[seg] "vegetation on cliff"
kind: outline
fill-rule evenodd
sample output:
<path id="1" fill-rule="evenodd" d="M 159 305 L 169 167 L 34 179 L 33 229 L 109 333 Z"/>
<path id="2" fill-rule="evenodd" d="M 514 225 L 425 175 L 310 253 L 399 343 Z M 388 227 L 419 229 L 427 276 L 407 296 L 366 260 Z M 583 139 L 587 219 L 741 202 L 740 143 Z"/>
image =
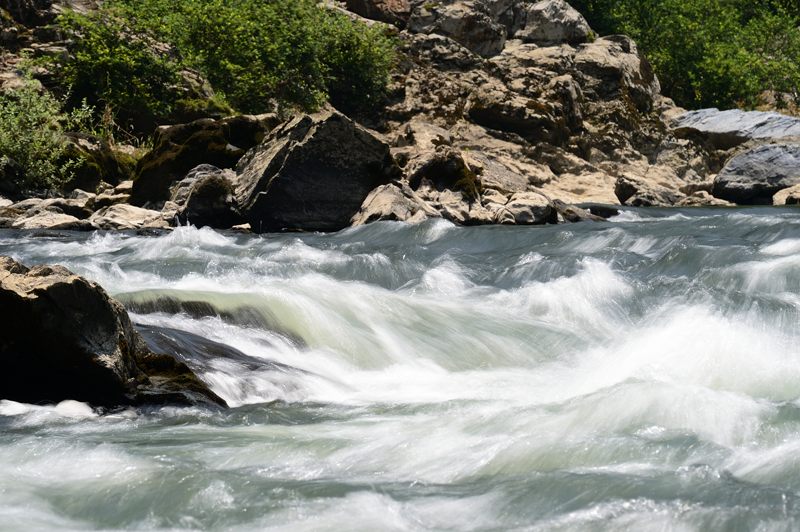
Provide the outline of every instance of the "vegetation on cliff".
<path id="1" fill-rule="evenodd" d="M 706 107 L 739 107 L 752 108 L 770 101 L 777 93 L 789 95 L 790 100 L 800 100 L 800 19 L 800 8 L 794 0 L 570 0 L 587 18 L 591 26 L 601 34 L 623 33 L 631 36 L 645 52 L 659 76 L 665 94 L 675 99 L 678 104 L 691 108 Z M 779 97 L 773 104 L 780 106 L 788 103 Z"/>
<path id="2" fill-rule="evenodd" d="M 73 59 L 60 66 L 72 102 L 87 100 L 99 109 L 109 105 L 123 122 L 142 120 L 141 112 L 157 121 L 175 114 L 182 115 L 207 99 L 208 90 L 186 73 L 198 72 L 209 81 L 217 95 L 236 111 L 251 113 L 265 112 L 282 107 L 296 107 L 304 110 L 315 109 L 328 100 L 346 111 L 372 106 L 382 98 L 394 60 L 394 44 L 381 27 L 368 27 L 344 15 L 319 6 L 314 0 L 203 0 L 110 0 L 101 10 L 85 15 L 66 13 L 59 22 L 74 35 Z M 218 100 L 217 107 L 224 110 L 227 106 Z"/>
<path id="3" fill-rule="evenodd" d="M 67 156 L 67 140 L 63 131 L 86 129 L 93 110 L 83 102 L 70 112 L 64 112 L 62 103 L 46 91 L 42 91 L 36 82 L 30 80 L 17 89 L 0 92 L 0 172 L 6 188 L 41 189 L 56 188 L 71 178 L 81 162 Z"/>

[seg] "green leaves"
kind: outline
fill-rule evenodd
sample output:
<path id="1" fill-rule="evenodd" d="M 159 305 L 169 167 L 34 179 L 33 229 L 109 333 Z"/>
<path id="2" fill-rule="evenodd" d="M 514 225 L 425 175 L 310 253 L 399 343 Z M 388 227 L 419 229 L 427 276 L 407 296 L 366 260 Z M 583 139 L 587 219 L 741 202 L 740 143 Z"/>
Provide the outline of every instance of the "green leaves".
<path id="1" fill-rule="evenodd" d="M 233 107 L 242 112 L 265 112 L 279 106 L 297 107 L 307 110 L 315 109 L 329 99 L 345 110 L 373 106 L 383 95 L 394 60 L 394 43 L 379 29 L 369 28 L 344 16 L 325 9 L 312 0 L 116 0 L 106 4 L 124 15 L 128 25 L 172 46 L 183 65 L 201 71 Z"/>
<path id="2" fill-rule="evenodd" d="M 17 89 L 0 92 L 0 163 L 4 166 L 11 160 L 21 169 L 22 174 L 15 177 L 17 181 L 14 186 L 30 190 L 41 190 L 58 188 L 72 176 L 72 172 L 79 162 L 65 158 L 67 141 L 62 131 L 79 128 L 93 111 L 85 103 L 71 113 L 64 113 L 60 102 L 32 81 L 28 81 L 25 85 Z"/>

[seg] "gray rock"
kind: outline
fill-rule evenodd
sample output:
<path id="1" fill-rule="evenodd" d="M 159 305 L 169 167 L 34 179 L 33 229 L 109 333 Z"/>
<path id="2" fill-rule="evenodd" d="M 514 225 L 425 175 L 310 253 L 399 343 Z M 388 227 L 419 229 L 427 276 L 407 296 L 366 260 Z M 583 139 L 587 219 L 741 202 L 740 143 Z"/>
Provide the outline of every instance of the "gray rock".
<path id="1" fill-rule="evenodd" d="M 520 192 L 514 194 L 496 215 L 495 222 L 503 224 L 530 225 L 537 225 L 557 223 L 557 211 L 547 197 L 541 194 L 534 192 Z"/>
<path id="2" fill-rule="evenodd" d="M 781 190 L 800 184 L 800 144 L 775 144 L 760 146 L 746 151 L 737 155 L 727 162 L 714 181 L 713 196 L 739 204 L 751 205 L 756 204 L 772 204 L 774 195 Z"/>
<path id="3" fill-rule="evenodd" d="M 654 100 L 660 94 L 660 84 L 650 64 L 639 52 L 636 43 L 627 36 L 616 35 L 600 38 L 591 43 L 582 45 L 574 58 L 574 67 L 584 75 L 583 94 L 594 93 L 594 98 L 607 100 L 620 99 L 627 99 L 641 111 L 648 112 L 652 109 Z"/>
<path id="4" fill-rule="evenodd" d="M 720 149 L 728 149 L 750 140 L 759 139 L 780 139 L 792 137 L 800 137 L 800 119 L 774 112 L 744 111 L 736 109 L 721 111 L 714 108 L 691 111 L 674 119 L 671 125 L 674 134 L 685 137 L 692 135 L 699 135 L 707 139 L 711 144 Z"/>
<path id="5" fill-rule="evenodd" d="M 4 309 L 0 323 L 0 398 L 32 403 L 51 403 L 71 399 L 107 407 L 142 404 L 186 404 L 225 405 L 186 365 L 167 355 L 159 355 L 150 351 L 132 325 L 128 315 L 121 304 L 109 297 L 101 287 L 78 276 L 61 266 L 36 266 L 30 269 L 7 257 L 0 257 L 0 308 Z"/>
<path id="6" fill-rule="evenodd" d="M 242 222 L 241 217 L 235 204 L 234 193 L 234 183 L 236 176 L 232 170 L 223 170 L 210 165 L 200 165 L 190 171 L 184 179 L 175 186 L 168 204 L 170 209 L 174 209 L 178 222 L 182 224 L 190 224 L 199 227 L 208 226 L 219 229 L 227 229 Z"/>
<path id="7" fill-rule="evenodd" d="M 413 10 L 408 25 L 410 31 L 416 33 L 437 33 L 450 38 L 467 48 L 474 53 L 484 57 L 491 57 L 501 52 L 506 40 L 507 29 L 483 9 L 476 8 L 472 1 L 459 2 L 447 5 L 443 5 L 433 2 L 424 2 Z"/>
<path id="8" fill-rule="evenodd" d="M 241 213 L 256 233 L 287 229 L 296 230 L 335 231 L 347 227 L 370 192 L 377 187 L 399 177 L 400 172 L 391 155 L 389 146 L 367 130 L 335 110 L 328 109 L 315 114 L 300 116 L 273 130 L 260 146 L 253 149 L 242 159 L 237 167 L 238 175 L 237 200 Z"/>
<path id="9" fill-rule="evenodd" d="M 521 27 L 514 32 L 514 37 L 523 41 L 536 43 L 542 45 L 549 45 L 566 43 L 575 44 L 586 42 L 592 30 L 582 15 L 563 0 L 543 0 L 532 4 L 523 4 L 520 8 L 524 22 Z"/>
<path id="10" fill-rule="evenodd" d="M 387 184 L 379 187 L 372 191 L 365 200 L 360 210 L 352 219 L 352 225 L 356 226 L 378 221 L 399 221 L 411 223 L 421 222 L 430 217 L 436 217 L 440 215 L 418 198 L 414 197 L 413 191 L 404 186 L 400 186 L 393 184 Z"/>
<path id="11" fill-rule="evenodd" d="M 683 195 L 676 191 L 666 187 L 657 184 L 645 179 L 637 179 L 626 176 L 620 176 L 615 183 L 615 193 L 621 204 L 631 206 L 641 207 L 660 206 L 673 206 L 682 199 Z"/>

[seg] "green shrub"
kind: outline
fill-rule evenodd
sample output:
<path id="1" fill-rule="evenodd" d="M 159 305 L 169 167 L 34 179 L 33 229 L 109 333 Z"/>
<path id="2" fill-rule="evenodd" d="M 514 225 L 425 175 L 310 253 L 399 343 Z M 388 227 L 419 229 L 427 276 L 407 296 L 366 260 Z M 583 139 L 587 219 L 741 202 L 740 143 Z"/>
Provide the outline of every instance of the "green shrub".
<path id="1" fill-rule="evenodd" d="M 74 59 L 61 66 L 62 78 L 72 104 L 85 98 L 99 110 L 110 105 L 121 124 L 143 130 L 147 122 L 161 122 L 205 109 L 197 94 L 187 95 L 184 87 L 180 87 L 180 71 L 194 68 L 206 77 L 219 97 L 209 108 L 217 111 L 232 108 L 241 112 L 256 113 L 275 110 L 276 106 L 314 110 L 328 100 L 346 111 L 373 107 L 383 98 L 394 59 L 394 43 L 379 27 L 370 28 L 345 16 L 322 7 L 312 0 L 108 0 L 99 12 L 87 16 L 71 13 L 62 16 L 60 23 L 75 38 L 71 49 Z"/>
<path id="2" fill-rule="evenodd" d="M 72 107 L 85 100 L 98 109 L 110 109 L 119 123 L 125 127 L 148 129 L 157 121 L 168 116 L 181 94 L 176 88 L 179 82 L 180 64 L 157 46 L 148 36 L 137 33 L 127 24 L 121 14 L 111 8 L 86 15 L 68 11 L 60 17 L 59 23 L 74 38 L 71 50 L 73 58 L 58 66 L 58 72 L 65 87 L 69 92 L 69 102 Z"/>
<path id="3" fill-rule="evenodd" d="M 62 104 L 51 95 L 43 91 L 33 82 L 28 82 L 21 88 L 0 92 L 0 162 L 6 167 L 12 160 L 20 169 L 22 174 L 14 176 L 16 183 L 5 183 L 5 188 L 18 188 L 32 190 L 44 190 L 58 188 L 72 177 L 74 169 L 82 163 L 77 160 L 65 158 L 67 144 L 63 131 L 80 127 L 93 111 L 85 105 L 81 105 L 74 112 L 67 114 L 62 111 Z"/>

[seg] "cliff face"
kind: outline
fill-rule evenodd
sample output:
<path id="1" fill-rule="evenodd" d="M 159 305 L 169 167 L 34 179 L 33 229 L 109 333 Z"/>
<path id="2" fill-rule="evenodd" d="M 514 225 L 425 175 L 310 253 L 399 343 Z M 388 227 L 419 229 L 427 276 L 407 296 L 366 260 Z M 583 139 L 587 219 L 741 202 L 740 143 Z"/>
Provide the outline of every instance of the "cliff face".
<path id="1" fill-rule="evenodd" d="M 697 142 L 672 136 L 664 120 L 683 111 L 661 95 L 659 81 L 633 41 L 623 36 L 596 37 L 582 16 L 562 0 L 490 0 L 421 2 L 366 2 L 362 0 L 347 3 L 356 12 L 394 23 L 401 28 L 402 62 L 393 81 L 393 99 L 385 114 L 384 130 L 400 163 L 404 163 L 409 175 L 437 150 L 455 151 L 475 172 L 482 188 L 481 200 L 523 192 L 539 192 L 569 202 L 627 203 L 636 205 L 702 203 L 712 185 L 709 177 L 716 169 L 706 149 Z"/>
<path id="2" fill-rule="evenodd" d="M 725 129 L 722 144 L 717 130 L 727 115 L 706 112 L 697 120 L 661 95 L 658 78 L 631 38 L 619 35 L 598 37 L 579 13 L 563 0 L 349 0 L 328 6 L 371 24 L 382 24 L 398 39 L 399 59 L 391 80 L 388 101 L 378 112 L 354 118 L 366 126 L 362 136 L 387 147 L 390 157 L 375 168 L 354 170 L 362 154 L 354 153 L 350 136 L 326 129 L 314 129 L 312 145 L 336 151 L 337 168 L 329 181 L 317 179 L 326 169 L 315 163 L 329 155 L 318 150 L 313 157 L 296 157 L 290 172 L 279 164 L 271 183 L 283 183 L 294 191 L 295 202 L 281 201 L 277 187 L 254 180 L 246 162 L 256 160 L 290 140 L 291 120 L 318 120 L 334 111 L 324 108 L 319 116 L 295 116 L 283 124 L 276 115 L 201 120 L 159 129 L 154 149 L 140 161 L 133 183 L 126 181 L 96 198 L 96 209 L 127 201 L 153 209 L 136 219 L 157 219 L 161 226 L 190 210 L 179 201 L 179 189 L 191 190 L 198 165 L 216 165 L 219 194 L 203 204 L 203 226 L 228 227 L 249 209 L 241 198 L 255 196 L 271 207 L 258 216 L 259 225 L 273 229 L 317 229 L 389 219 L 411 221 L 439 216 L 460 224 L 533 224 L 592 219 L 592 215 L 569 206 L 577 203 L 646 206 L 730 205 L 735 198 L 718 193 L 724 163 L 754 144 L 775 141 Z M 89 1 L 1 0 L 6 71 L 0 73 L 0 87 L 14 86 L 15 64 L 21 51 L 34 55 L 68 53 L 52 23 L 61 8 L 91 9 L 97 5 Z M 20 219 L 49 220 L 41 211 L 56 212 L 50 204 L 31 207 L 23 202 L 0 212 L 0 224 L 20 224 Z M 315 199 L 322 181 L 330 186 L 324 197 L 347 196 L 346 207 L 329 220 Z M 763 203 L 776 188 L 800 183 L 794 174 L 783 172 L 763 192 L 736 194 Z M 266 218 L 293 222 L 279 227 L 262 223 Z M 79 219 L 68 223 L 81 228 L 97 226 Z M 782 125 L 769 130 L 795 131 Z M 363 183 L 377 185 L 370 193 Z M 231 124 L 252 124 L 245 129 Z M 761 123 L 761 117 L 744 117 Z M 212 210 L 221 205 L 218 218 Z"/>

